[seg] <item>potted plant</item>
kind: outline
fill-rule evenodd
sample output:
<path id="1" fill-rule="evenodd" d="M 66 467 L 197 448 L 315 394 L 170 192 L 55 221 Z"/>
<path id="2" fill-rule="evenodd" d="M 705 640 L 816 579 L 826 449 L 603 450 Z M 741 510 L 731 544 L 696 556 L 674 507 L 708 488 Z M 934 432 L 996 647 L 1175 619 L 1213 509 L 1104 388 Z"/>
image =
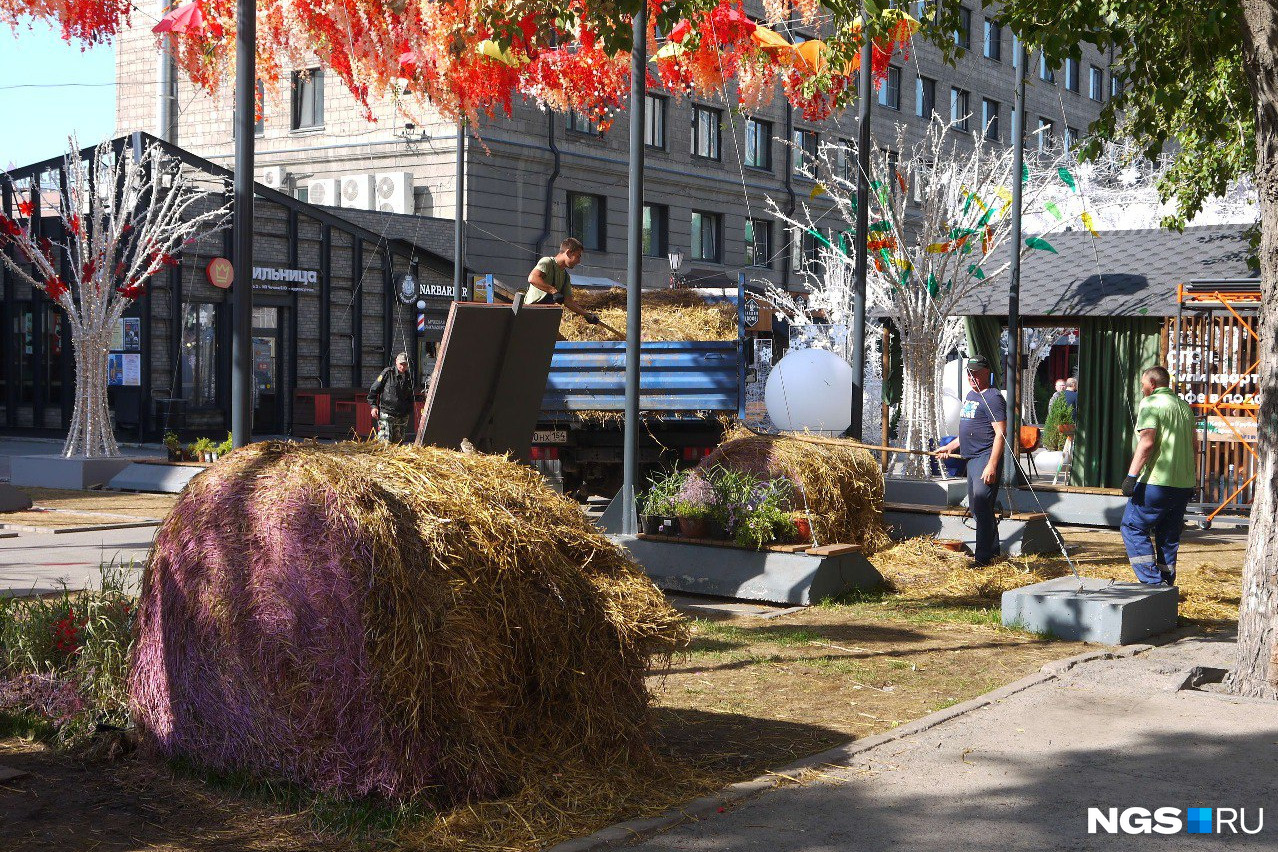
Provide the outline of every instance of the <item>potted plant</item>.
<path id="1" fill-rule="evenodd" d="M 181 461 L 182 456 L 182 446 L 177 434 L 172 431 L 165 431 L 162 441 L 167 451 L 169 462 Z"/>
<path id="2" fill-rule="evenodd" d="M 668 472 L 655 474 L 649 478 L 649 487 L 645 493 L 641 504 L 642 528 L 644 533 L 670 535 L 677 533 L 678 521 L 674 509 L 679 494 L 687 480 L 687 472 L 673 470 Z"/>
<path id="3" fill-rule="evenodd" d="M 1075 427 L 1073 410 L 1063 395 L 1057 397 L 1052 404 L 1042 431 L 1041 441 L 1044 448 L 1050 451 L 1059 451 L 1064 447 L 1066 437 L 1072 435 Z"/>
<path id="4" fill-rule="evenodd" d="M 201 437 L 191 445 L 191 451 L 196 461 L 205 462 L 211 461 L 210 456 L 212 452 L 213 444 L 210 439 Z"/>
<path id="5" fill-rule="evenodd" d="M 794 511 L 790 513 L 790 518 L 795 528 L 795 540 L 798 542 L 811 542 L 813 539 L 813 534 L 811 520 L 808 514 L 803 511 Z"/>
<path id="6" fill-rule="evenodd" d="M 711 508 L 706 505 L 686 500 L 679 500 L 674 503 L 673 508 L 678 521 L 679 534 L 686 538 L 701 539 L 708 538 L 710 534 Z"/>
<path id="7" fill-rule="evenodd" d="M 219 458 L 227 455 L 233 450 L 233 440 L 232 435 L 229 431 L 224 441 L 217 445 L 216 451 Z"/>
<path id="8" fill-rule="evenodd" d="M 778 478 L 771 480 L 756 481 L 740 508 L 740 513 L 732 531 L 734 541 L 738 546 L 760 549 L 767 543 L 778 540 L 791 540 L 798 536 L 799 530 L 790 506 L 794 489 L 788 479 Z"/>

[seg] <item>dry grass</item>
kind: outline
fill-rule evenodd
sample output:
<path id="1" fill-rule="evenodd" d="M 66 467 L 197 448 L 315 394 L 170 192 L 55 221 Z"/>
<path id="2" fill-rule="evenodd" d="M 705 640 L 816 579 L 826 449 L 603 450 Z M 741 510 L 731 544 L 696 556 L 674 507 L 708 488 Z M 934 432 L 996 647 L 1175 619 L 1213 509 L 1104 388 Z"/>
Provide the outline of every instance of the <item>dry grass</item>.
<path id="1" fill-rule="evenodd" d="M 696 292 L 685 290 L 646 291 L 642 297 L 641 336 L 643 341 L 721 341 L 737 339 L 737 307 L 727 301 L 711 304 Z M 604 291 L 579 289 L 573 292 L 582 309 L 598 313 L 603 322 L 623 331 L 626 323 L 626 291 L 620 287 Z M 617 339 L 613 334 L 600 326 L 590 324 L 578 316 L 566 312 L 559 331 L 566 341 L 608 341 Z"/>
<path id="2" fill-rule="evenodd" d="M 104 491 L 82 491 L 29 487 L 22 487 L 23 491 L 31 498 L 36 507 L 64 510 L 112 514 L 141 519 L 164 519 L 176 504 L 179 494 L 150 494 Z"/>

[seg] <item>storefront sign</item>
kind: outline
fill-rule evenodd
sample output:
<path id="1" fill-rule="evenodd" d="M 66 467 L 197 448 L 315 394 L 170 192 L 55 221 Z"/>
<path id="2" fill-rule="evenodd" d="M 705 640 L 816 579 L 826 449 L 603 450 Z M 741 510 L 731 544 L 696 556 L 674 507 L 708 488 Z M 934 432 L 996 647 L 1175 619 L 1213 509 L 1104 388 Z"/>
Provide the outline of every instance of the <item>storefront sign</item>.
<path id="1" fill-rule="evenodd" d="M 396 277 L 395 287 L 397 296 L 400 302 L 406 305 L 413 304 L 422 299 L 444 299 L 451 300 L 454 294 L 453 285 L 435 282 L 427 282 L 410 273 L 405 273 Z M 469 300 L 471 288 L 469 284 L 463 282 L 462 295 L 462 300 Z"/>
<path id="2" fill-rule="evenodd" d="M 211 259 L 206 268 L 206 275 L 211 284 L 222 289 L 229 289 L 234 281 L 234 266 L 228 258 L 218 257 Z"/>
<path id="3" fill-rule="evenodd" d="M 271 290 L 302 293 L 316 293 L 318 284 L 318 271 L 298 269 L 254 266 L 252 277 L 254 290 Z"/>

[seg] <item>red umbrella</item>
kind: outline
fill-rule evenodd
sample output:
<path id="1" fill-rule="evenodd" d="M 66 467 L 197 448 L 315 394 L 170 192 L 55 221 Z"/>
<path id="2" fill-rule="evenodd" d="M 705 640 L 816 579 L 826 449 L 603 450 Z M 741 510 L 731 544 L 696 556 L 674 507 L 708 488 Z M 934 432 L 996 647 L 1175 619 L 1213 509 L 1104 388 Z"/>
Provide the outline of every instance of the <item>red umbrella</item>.
<path id="1" fill-rule="evenodd" d="M 177 8 L 163 16 L 159 22 L 151 29 L 155 33 L 173 32 L 178 33 L 194 30 L 204 29 L 205 18 L 197 2 L 191 2 Z"/>

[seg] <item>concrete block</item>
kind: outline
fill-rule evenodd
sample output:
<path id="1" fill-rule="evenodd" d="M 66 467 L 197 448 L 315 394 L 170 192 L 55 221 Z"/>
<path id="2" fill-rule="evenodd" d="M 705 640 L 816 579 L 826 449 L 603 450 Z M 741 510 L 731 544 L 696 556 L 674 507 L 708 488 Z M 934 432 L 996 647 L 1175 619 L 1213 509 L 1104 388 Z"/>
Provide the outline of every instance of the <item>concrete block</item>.
<path id="1" fill-rule="evenodd" d="M 1063 577 L 1004 592 L 1002 599 L 1002 621 L 1005 625 L 1053 635 L 1063 639 L 1087 641 L 1111 645 L 1127 645 L 1177 628 L 1178 590 L 1174 587 L 1145 585 L 1138 583 L 1115 583 L 1102 579 Z"/>
<path id="2" fill-rule="evenodd" d="M 126 458 L 112 458 L 64 457 L 60 455 L 36 455 L 32 456 L 15 456 L 11 458 L 10 482 L 15 485 L 35 486 L 60 489 L 81 490 L 105 485 L 117 474 L 131 464 L 133 460 Z"/>
<path id="3" fill-rule="evenodd" d="M 899 511 L 885 506 L 884 521 L 894 539 L 901 539 L 924 536 L 963 541 L 970 551 L 975 545 L 975 523 L 963 514 L 919 511 Z M 1004 518 L 998 521 L 997 528 L 1002 553 L 1011 556 L 1039 554 L 1060 554 L 1060 547 L 1045 516 L 1040 513 L 1028 516 Z"/>
<path id="4" fill-rule="evenodd" d="M 17 488 L 4 483 L 0 483 L 0 513 L 23 511 L 30 509 L 33 503 L 29 496 L 24 492 Z"/>
<path id="5" fill-rule="evenodd" d="M 810 556 L 806 554 L 748 550 L 691 543 L 647 540 L 638 537 L 614 535 L 612 540 L 628 550 L 659 588 L 696 594 L 806 606 L 857 589 L 872 589 L 883 585 L 884 579 L 859 550 L 832 556 Z"/>
<path id="6" fill-rule="evenodd" d="M 943 478 L 923 480 L 889 476 L 885 478 L 885 502 L 933 506 L 958 506 L 967 496 L 967 478 Z"/>
<path id="7" fill-rule="evenodd" d="M 206 468 L 201 465 L 161 464 L 135 461 L 110 480 L 108 487 L 115 490 L 157 493 L 180 493 L 192 479 Z"/>
<path id="8" fill-rule="evenodd" d="M 1024 487 L 1015 490 L 1016 507 L 1018 511 L 1045 511 L 1054 523 L 1119 528 L 1128 500 L 1116 490 L 1111 491 L 1098 489 L 1068 490 L 1036 486 L 1032 490 Z"/>

